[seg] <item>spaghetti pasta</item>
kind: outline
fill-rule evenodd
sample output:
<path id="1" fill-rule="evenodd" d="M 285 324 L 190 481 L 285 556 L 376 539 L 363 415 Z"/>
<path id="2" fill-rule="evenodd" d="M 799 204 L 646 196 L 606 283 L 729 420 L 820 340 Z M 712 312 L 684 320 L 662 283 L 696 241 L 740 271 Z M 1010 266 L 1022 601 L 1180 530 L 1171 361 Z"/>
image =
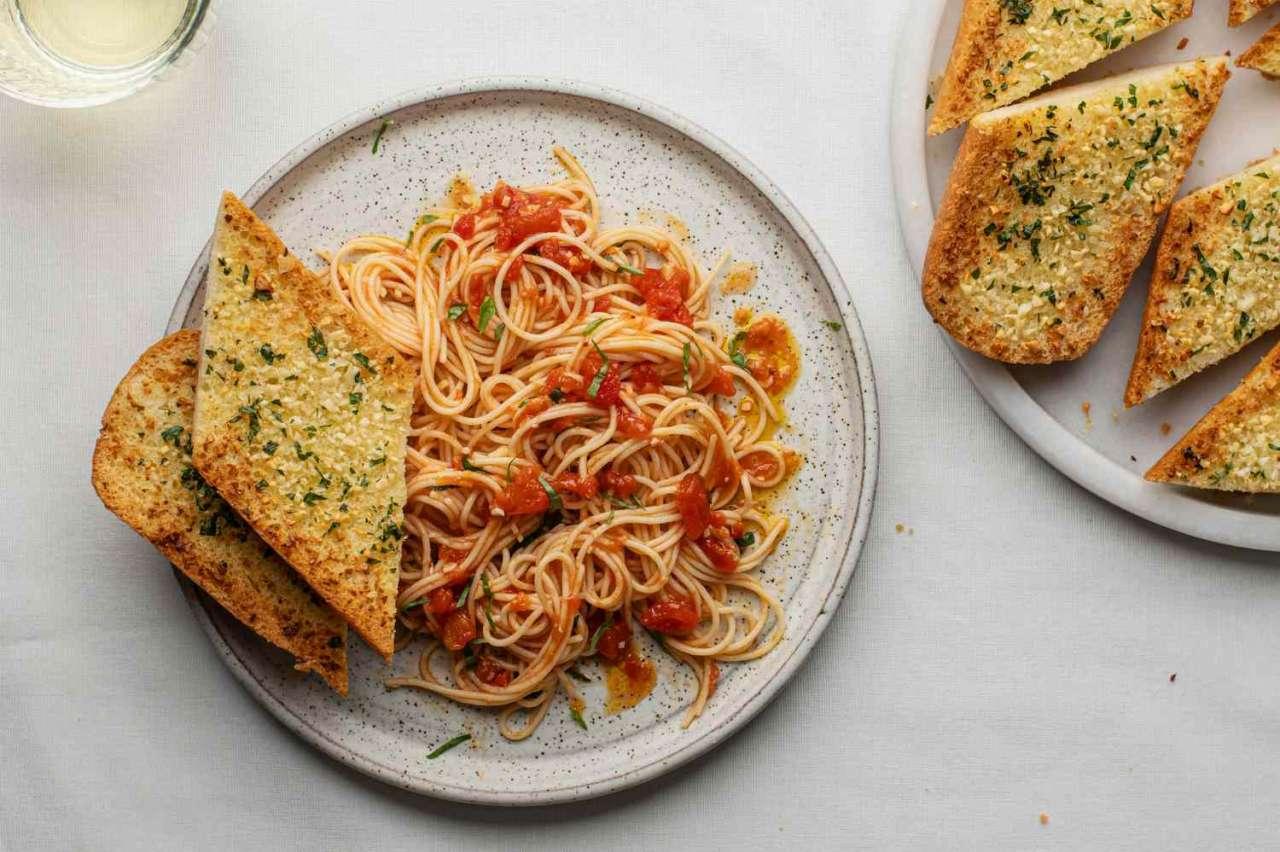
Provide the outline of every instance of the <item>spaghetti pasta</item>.
<path id="1" fill-rule="evenodd" d="M 466 704 L 500 709 L 500 732 L 511 740 L 530 736 L 562 688 L 578 714 L 577 662 L 597 655 L 636 683 L 652 685 L 652 668 L 630 640 L 641 625 L 695 673 L 699 685 L 684 722 L 696 720 L 714 691 L 721 663 L 757 659 L 777 645 L 783 636 L 783 608 L 758 580 L 758 569 L 786 532 L 787 520 L 763 509 L 758 492 L 780 484 L 798 458 L 769 436 L 780 419 L 777 344 L 754 351 L 747 331 L 730 336 L 708 319 L 713 274 L 702 273 L 686 247 L 669 233 L 643 224 L 603 230 L 598 196 L 586 172 L 566 150 L 554 149 L 568 178 L 519 190 L 502 183 L 481 198 L 462 184 L 414 224 L 406 240 L 368 235 L 349 241 L 328 258 L 334 294 L 398 351 L 421 364 L 407 456 L 408 497 L 398 601 L 405 645 L 420 633 L 431 637 L 412 676 L 392 677 L 387 686 L 423 689 Z M 798 357 L 783 355 L 784 380 L 798 368 Z"/>

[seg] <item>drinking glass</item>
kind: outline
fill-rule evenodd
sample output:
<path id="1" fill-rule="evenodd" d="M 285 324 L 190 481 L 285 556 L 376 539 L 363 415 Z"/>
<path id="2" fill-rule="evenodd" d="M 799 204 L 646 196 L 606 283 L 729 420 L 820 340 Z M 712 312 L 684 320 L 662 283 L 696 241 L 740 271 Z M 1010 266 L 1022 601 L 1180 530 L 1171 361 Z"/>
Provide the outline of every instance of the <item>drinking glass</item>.
<path id="1" fill-rule="evenodd" d="M 105 103 L 133 94 L 193 52 L 202 43 L 213 0 L 0 0 L 0 92 L 28 102 L 53 107 L 81 107 Z"/>

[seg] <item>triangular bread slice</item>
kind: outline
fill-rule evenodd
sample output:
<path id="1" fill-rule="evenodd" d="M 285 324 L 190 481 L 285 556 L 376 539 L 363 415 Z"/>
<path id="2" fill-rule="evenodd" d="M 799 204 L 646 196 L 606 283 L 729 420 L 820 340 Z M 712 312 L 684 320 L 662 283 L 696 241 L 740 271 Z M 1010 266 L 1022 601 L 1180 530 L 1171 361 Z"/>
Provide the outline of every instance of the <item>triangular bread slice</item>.
<path id="1" fill-rule="evenodd" d="M 92 484 L 106 507 L 158 548 L 173 564 L 233 616 L 263 638 L 295 656 L 297 669 L 316 672 L 338 693 L 347 695 L 346 623 L 328 606 L 236 516 L 190 465 L 191 440 L 200 332 L 188 329 L 174 334 L 151 346 L 124 376 L 107 406 L 93 457 Z"/>
<path id="2" fill-rule="evenodd" d="M 1136 405 L 1234 353 L 1280 323 L 1280 227 L 1280 154 L 1188 195 L 1172 206 L 1160 243 L 1135 357 L 1124 398 L 1126 407 Z"/>
<path id="3" fill-rule="evenodd" d="M 1014 103 L 1057 80 L 1191 15 L 1194 0 L 1157 0 L 1151 3 L 1128 0 L 1061 0 L 1057 2 L 1022 0 L 966 0 L 947 66 L 937 92 L 936 107 L 927 131 L 932 135 L 944 132 L 983 112 Z"/>
<path id="4" fill-rule="evenodd" d="M 1145 474 L 1148 480 L 1226 491 L 1280 493 L 1280 347 L 1278 343 L 1243 380 L 1240 385 L 1215 406 Z"/>
<path id="5" fill-rule="evenodd" d="M 374 334 L 288 251 L 276 235 L 232 194 L 223 194 L 209 259 L 193 446 L 195 467 L 227 501 L 374 649 L 389 659 L 393 651 L 397 589 L 406 493 L 404 461 L 416 370 Z"/>
<path id="6" fill-rule="evenodd" d="M 1280 22 L 1269 30 L 1251 47 L 1238 57 L 1237 62 L 1238 66 L 1260 71 L 1264 76 L 1274 79 L 1280 79 Z"/>
<path id="7" fill-rule="evenodd" d="M 1230 0 L 1228 16 L 1228 24 L 1233 27 L 1241 25 L 1252 18 L 1265 9 L 1273 5 L 1280 0 Z"/>
<path id="8" fill-rule="evenodd" d="M 931 237 L 922 277 L 924 303 L 935 319 L 961 344 L 993 359 L 1013 363 L 1047 363 L 1079 358 L 1095 343 L 1121 299 L 1185 173 L 1230 74 L 1225 57 L 1153 68 L 1056 91 L 973 118 L 956 158 Z"/>

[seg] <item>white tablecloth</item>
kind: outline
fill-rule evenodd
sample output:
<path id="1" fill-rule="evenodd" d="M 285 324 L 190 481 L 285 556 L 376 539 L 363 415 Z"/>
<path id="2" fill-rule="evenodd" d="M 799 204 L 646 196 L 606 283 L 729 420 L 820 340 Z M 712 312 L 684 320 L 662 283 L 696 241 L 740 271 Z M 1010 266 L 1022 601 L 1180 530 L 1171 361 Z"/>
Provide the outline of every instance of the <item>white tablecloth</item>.
<path id="1" fill-rule="evenodd" d="M 748 848 L 762 845 L 896 847 L 1242 847 L 1280 844 L 1280 559 L 1201 543 L 1154 527 L 1092 498 L 1033 455 L 985 406 L 957 368 L 921 307 L 899 240 L 888 170 L 887 103 L 896 37 L 907 2 L 348 2 L 224 2 L 207 48 L 170 80 L 116 106 L 64 113 L 0 101 L 0 274 L 4 281 L 0 471 L 0 849 L 561 848 Z M 728 140 L 769 174 L 809 218 L 843 270 L 869 336 L 879 383 L 883 444 L 879 494 L 869 542 L 840 613 L 802 671 L 774 704 L 720 750 L 663 780 L 601 801 L 534 811 L 469 808 L 403 794 L 338 766 L 290 734 L 251 699 L 215 657 L 158 555 L 102 508 L 88 485 L 90 455 L 102 406 L 131 360 L 162 331 L 176 293 L 209 230 L 210 208 L 222 187 L 243 190 L 277 158 L 316 129 L 379 97 L 438 80 L 498 73 L 573 77 L 626 90 L 666 105 Z"/>

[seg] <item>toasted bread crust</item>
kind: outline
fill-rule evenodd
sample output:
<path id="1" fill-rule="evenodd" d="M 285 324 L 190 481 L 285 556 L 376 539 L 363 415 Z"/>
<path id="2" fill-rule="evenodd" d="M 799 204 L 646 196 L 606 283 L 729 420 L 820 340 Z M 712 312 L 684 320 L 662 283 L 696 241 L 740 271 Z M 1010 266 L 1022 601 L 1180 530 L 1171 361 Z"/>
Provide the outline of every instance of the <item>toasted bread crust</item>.
<path id="1" fill-rule="evenodd" d="M 1019 15 L 1016 4 L 993 0 L 966 0 L 945 72 L 938 87 L 936 107 L 927 131 L 932 136 L 960 125 L 977 114 L 1016 102 L 1061 78 L 1191 15 L 1194 0 L 1172 0 L 1159 4 L 1134 3 L 1127 0 L 1092 0 L 1087 4 L 1074 0 L 1030 5 Z"/>
<path id="2" fill-rule="evenodd" d="M 1146 473 L 1146 479 L 1208 489 L 1262 493 L 1280 493 L 1280 347 L 1278 343 L 1242 381 L 1240 385 L 1216 405 Z"/>
<path id="3" fill-rule="evenodd" d="M 1190 162 L 1230 73 L 1222 59 L 1149 70 L 1063 90 L 974 119 L 966 132 L 935 222 L 923 268 L 922 293 L 927 310 L 959 343 L 979 353 L 1007 363 L 1047 363 L 1076 359 L 1091 349 L 1114 312 Z M 1182 129 L 1175 136 L 1161 129 L 1172 120 Z M 1147 106 L 1158 99 L 1161 109 Z M 1147 147 L 1154 137 L 1160 147 Z"/>
<path id="4" fill-rule="evenodd" d="M 1265 9 L 1275 4 L 1279 0 L 1230 0 L 1228 16 L 1228 24 L 1233 27 L 1241 25 L 1252 18 Z"/>
<path id="5" fill-rule="evenodd" d="M 1280 223 L 1276 194 L 1280 189 L 1280 156 L 1253 164 L 1241 172 L 1187 195 L 1172 206 L 1160 243 L 1124 401 L 1126 406 L 1134 406 L 1233 354 L 1280 323 L 1280 259 L 1271 250 L 1268 233 Z"/>
<path id="6" fill-rule="evenodd" d="M 1241 67 L 1257 70 L 1270 79 L 1280 79 L 1280 22 L 1269 30 L 1253 45 L 1238 57 L 1236 64 Z"/>
<path id="7" fill-rule="evenodd" d="M 197 469 L 253 527 L 376 650 L 389 659 L 394 646 L 395 609 L 405 495 L 404 459 L 415 374 L 411 365 L 368 331 L 248 208 L 227 192 L 220 207 L 209 265 L 193 455 Z"/>
<path id="8" fill-rule="evenodd" d="M 336 692 L 347 695 L 346 624 L 310 591 L 309 587 L 190 472 L 189 457 L 200 333 L 188 329 L 168 336 L 148 349 L 122 379 L 106 409 L 93 457 L 92 483 L 106 507 L 158 548 L 173 564 L 233 616 L 268 641 L 295 656 L 298 670 L 317 672 Z"/>

